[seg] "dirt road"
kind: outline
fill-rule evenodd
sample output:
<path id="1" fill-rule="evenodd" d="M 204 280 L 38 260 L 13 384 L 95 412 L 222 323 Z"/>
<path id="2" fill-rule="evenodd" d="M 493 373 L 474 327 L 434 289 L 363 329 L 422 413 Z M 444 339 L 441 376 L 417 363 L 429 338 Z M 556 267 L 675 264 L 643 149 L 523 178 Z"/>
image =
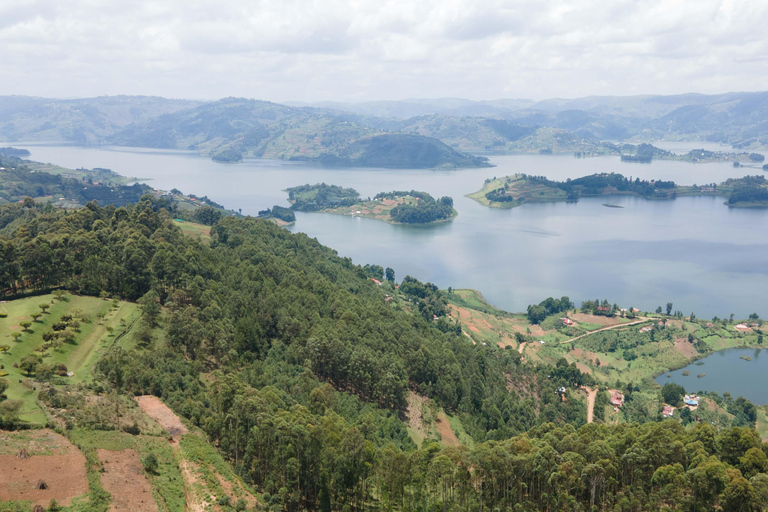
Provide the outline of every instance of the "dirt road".
<path id="1" fill-rule="evenodd" d="M 587 392 L 587 422 L 592 424 L 594 416 L 594 408 L 595 400 L 597 393 L 597 389 L 592 389 L 583 385 L 583 389 Z"/>

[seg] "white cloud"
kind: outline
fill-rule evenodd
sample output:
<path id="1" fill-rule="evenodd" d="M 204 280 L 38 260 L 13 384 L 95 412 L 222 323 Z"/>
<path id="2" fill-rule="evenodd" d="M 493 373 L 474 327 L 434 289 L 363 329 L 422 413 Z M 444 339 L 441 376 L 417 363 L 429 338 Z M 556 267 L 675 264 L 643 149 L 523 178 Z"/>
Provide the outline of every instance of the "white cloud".
<path id="1" fill-rule="evenodd" d="M 178 0 L 146 1 L 50 0 L 0 3 L 1 93 L 65 97 L 111 94 L 154 94 L 175 97 L 212 98 L 234 95 L 276 100 L 357 100 L 452 96 L 488 99 L 503 97 L 572 97 L 593 94 L 712 92 L 768 89 L 761 65 L 768 56 L 768 44 L 763 35 L 768 16 L 768 3 L 743 0 L 434 0 L 308 0 L 212 1 Z"/>

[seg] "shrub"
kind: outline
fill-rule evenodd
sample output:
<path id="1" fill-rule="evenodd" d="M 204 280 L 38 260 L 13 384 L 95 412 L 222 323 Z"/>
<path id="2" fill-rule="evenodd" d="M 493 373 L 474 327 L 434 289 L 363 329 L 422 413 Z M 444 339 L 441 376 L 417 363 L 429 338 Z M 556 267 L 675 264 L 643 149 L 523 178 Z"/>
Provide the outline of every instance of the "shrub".
<path id="1" fill-rule="evenodd" d="M 144 469 L 147 473 L 154 474 L 156 473 L 158 467 L 158 463 L 157 458 L 154 453 L 150 453 L 141 460 Z"/>

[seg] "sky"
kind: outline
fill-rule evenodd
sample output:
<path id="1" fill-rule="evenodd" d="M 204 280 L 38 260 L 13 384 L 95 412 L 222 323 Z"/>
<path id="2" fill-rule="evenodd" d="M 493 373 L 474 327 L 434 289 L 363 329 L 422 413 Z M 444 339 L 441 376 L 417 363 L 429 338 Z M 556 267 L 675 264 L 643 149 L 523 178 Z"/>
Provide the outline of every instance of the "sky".
<path id="1" fill-rule="evenodd" d="M 0 0 L 0 95 L 25 95 L 64 98 L 122 94 L 156 95 L 174 98 L 205 99 L 239 96 L 276 101 L 360 101 L 455 97 L 483 100 L 506 98 L 546 99 L 604 95 L 703 93 L 768 90 L 768 36 L 768 1 L 760 0 L 327 0 L 215 0 L 109 1 L 95 0 Z"/>

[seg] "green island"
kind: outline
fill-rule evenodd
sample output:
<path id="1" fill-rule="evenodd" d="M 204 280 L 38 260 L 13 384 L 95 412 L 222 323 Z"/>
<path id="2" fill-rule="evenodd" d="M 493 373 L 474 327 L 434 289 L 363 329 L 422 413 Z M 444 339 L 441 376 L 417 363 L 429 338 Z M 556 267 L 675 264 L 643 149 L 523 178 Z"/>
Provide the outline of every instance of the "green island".
<path id="1" fill-rule="evenodd" d="M 241 218 L 202 207 L 207 224 L 180 219 L 178 207 L 167 195 L 148 191 L 132 203 L 55 208 L 32 199 L 0 206 L 0 468 L 22 468 L 3 474 L 0 511 L 63 510 L 94 512 L 121 506 L 128 510 L 324 511 L 643 510 L 760 510 L 768 500 L 767 409 L 740 397 L 657 383 L 654 378 L 727 347 L 763 347 L 763 322 L 756 313 L 743 321 L 682 315 L 670 302 L 650 312 L 601 300 L 546 299 L 514 314 L 490 305 L 478 291 L 444 289 L 374 264 L 358 265 L 308 236 L 282 229 L 269 218 Z M 362 203 L 354 190 L 326 185 L 294 191 L 295 204 L 347 208 Z M 372 203 L 408 196 L 428 204 L 422 191 L 381 193 Z M 419 203 L 400 203 L 392 207 L 417 216 Z M 281 218 L 287 209 L 277 207 L 262 216 Z M 190 203 L 208 202 L 208 198 L 188 196 Z"/>
<path id="2" fill-rule="evenodd" d="M 459 214 L 453 208 L 453 199 L 446 196 L 436 199 L 424 191 L 396 191 L 379 193 L 373 199 L 361 200 L 358 192 L 353 189 L 320 183 L 322 184 L 297 186 L 287 189 L 292 211 L 319 212 L 376 219 L 395 224 L 427 224 L 451 220 Z"/>
<path id="3" fill-rule="evenodd" d="M 728 200 L 724 203 L 730 207 L 768 207 L 768 184 L 764 175 L 748 176 L 741 178 L 731 178 L 720 184 L 715 184 L 684 186 L 671 181 L 651 181 L 636 179 L 632 181 L 619 173 L 601 173 L 582 177 L 562 182 L 550 180 L 544 177 L 521 174 L 486 180 L 481 189 L 466 196 L 485 206 L 496 208 L 512 208 L 528 203 L 575 201 L 582 197 L 589 197 L 623 195 L 633 195 L 652 200 L 665 200 L 691 196 L 723 196 Z M 604 203 L 606 207 L 621 208 L 621 206 Z"/>

